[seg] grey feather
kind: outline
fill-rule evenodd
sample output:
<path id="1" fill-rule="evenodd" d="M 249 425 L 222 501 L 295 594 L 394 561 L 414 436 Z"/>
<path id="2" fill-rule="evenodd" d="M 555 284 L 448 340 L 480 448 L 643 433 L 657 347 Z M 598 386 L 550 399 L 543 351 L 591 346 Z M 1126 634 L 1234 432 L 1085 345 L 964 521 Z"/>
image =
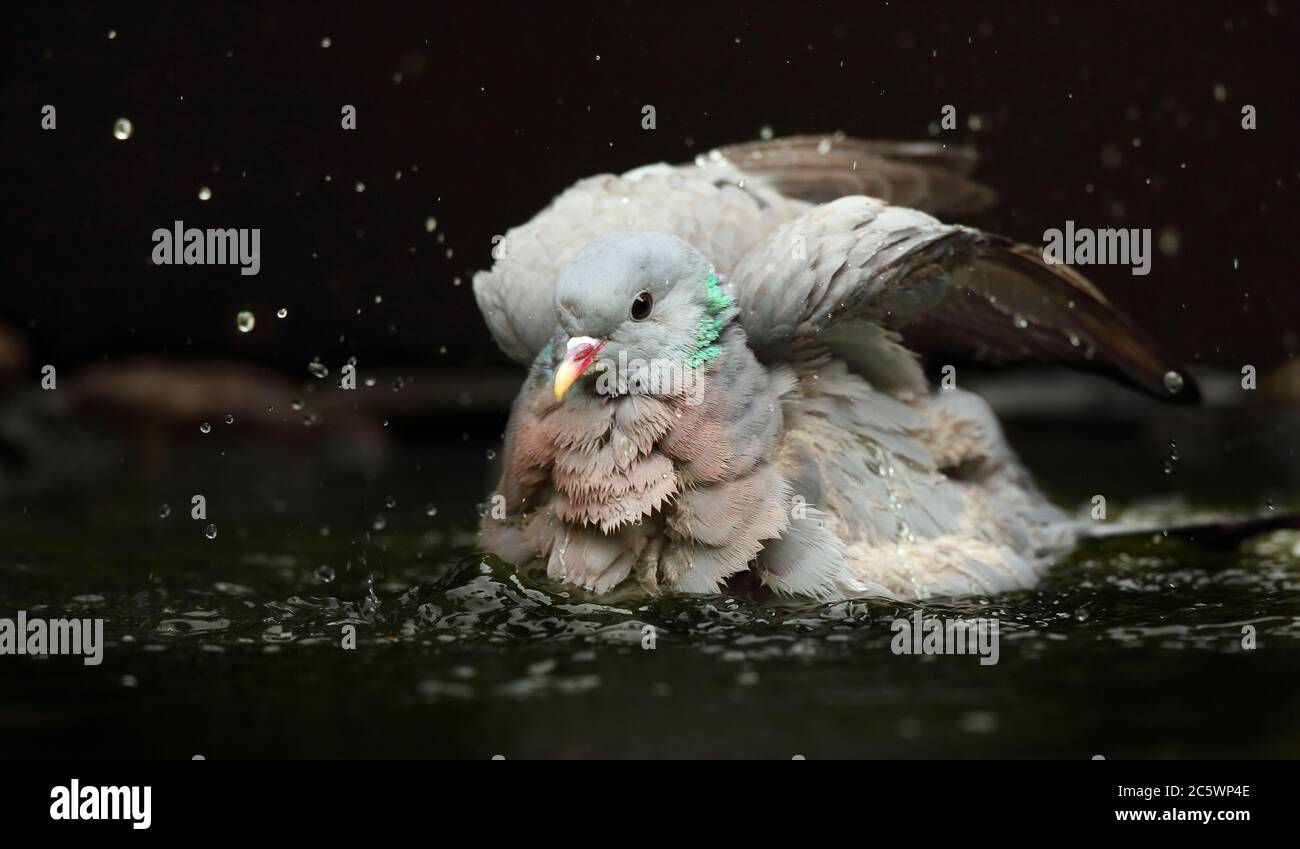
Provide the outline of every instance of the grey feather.
<path id="1" fill-rule="evenodd" d="M 634 579 L 653 591 L 719 592 L 746 569 L 777 593 L 824 599 L 865 596 L 911 599 L 1031 587 L 1044 567 L 1073 543 L 1078 528 L 1039 493 L 1010 450 L 986 404 L 968 392 L 929 389 L 916 352 L 965 352 L 996 362 L 1038 357 L 1111 372 L 1154 392 L 1171 363 L 1089 283 L 1064 266 L 1048 266 L 1030 249 L 887 202 L 908 199 L 931 210 L 983 204 L 992 196 L 967 179 L 970 158 L 933 147 L 801 138 L 723 149 L 690 166 L 659 165 L 580 181 L 527 224 L 508 232 L 492 270 L 475 275 L 474 290 L 486 322 L 504 351 L 530 368 L 507 429 L 500 494 L 506 508 L 484 518 L 484 545 L 507 559 L 601 594 Z M 844 189 L 887 196 L 830 198 Z"/>

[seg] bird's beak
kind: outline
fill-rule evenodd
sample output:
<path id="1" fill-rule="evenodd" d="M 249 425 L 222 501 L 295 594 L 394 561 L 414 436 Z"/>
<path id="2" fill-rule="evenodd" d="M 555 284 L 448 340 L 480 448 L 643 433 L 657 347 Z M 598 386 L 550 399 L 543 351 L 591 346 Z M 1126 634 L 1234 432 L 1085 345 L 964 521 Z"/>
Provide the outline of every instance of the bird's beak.
<path id="1" fill-rule="evenodd" d="M 555 372 L 554 381 L 554 396 L 557 401 L 561 399 L 573 383 L 584 373 L 606 342 L 589 337 L 571 337 L 567 342 L 564 360 Z"/>

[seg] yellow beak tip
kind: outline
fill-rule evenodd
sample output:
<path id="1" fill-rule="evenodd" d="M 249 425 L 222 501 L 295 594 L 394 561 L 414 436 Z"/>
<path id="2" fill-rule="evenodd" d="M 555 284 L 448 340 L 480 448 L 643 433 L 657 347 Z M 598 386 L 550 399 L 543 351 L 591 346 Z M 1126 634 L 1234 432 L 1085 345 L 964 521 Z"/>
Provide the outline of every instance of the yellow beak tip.
<path id="1" fill-rule="evenodd" d="M 556 401 L 560 401 L 584 370 L 573 361 L 565 361 L 557 370 L 554 377 L 553 390 Z"/>
<path id="2" fill-rule="evenodd" d="M 584 337 L 570 340 L 568 353 L 554 374 L 553 390 L 556 401 L 560 401 L 570 388 L 587 369 L 604 343 Z M 574 342 L 581 343 L 575 346 Z"/>

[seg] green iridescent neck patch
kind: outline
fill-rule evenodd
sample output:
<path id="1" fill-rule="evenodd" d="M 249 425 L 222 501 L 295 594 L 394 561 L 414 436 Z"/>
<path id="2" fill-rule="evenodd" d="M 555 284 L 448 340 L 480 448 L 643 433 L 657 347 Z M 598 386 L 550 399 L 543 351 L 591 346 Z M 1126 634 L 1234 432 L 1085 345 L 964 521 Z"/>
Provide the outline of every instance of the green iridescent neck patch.
<path id="1" fill-rule="evenodd" d="M 688 351 L 687 364 L 694 368 L 706 367 L 719 355 L 720 349 L 716 343 L 721 331 L 731 318 L 727 313 L 732 305 L 732 298 L 721 286 L 715 274 L 710 273 L 705 282 L 705 307 L 706 313 L 697 324 L 696 334 Z"/>

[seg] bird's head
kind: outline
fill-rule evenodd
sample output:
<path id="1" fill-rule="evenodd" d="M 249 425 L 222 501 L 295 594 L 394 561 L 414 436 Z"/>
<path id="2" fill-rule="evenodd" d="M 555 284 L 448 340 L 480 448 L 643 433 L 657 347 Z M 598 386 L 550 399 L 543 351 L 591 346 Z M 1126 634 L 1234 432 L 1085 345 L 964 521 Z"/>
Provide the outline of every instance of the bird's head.
<path id="1" fill-rule="evenodd" d="M 685 241 L 673 236 L 649 232 L 627 232 L 600 237 L 581 248 L 559 272 L 555 289 L 555 306 L 566 343 L 553 382 L 557 401 L 584 375 L 624 371 L 682 374 L 708 365 L 718 353 L 717 340 L 723 328 L 736 314 L 733 297 L 715 275 L 709 262 Z M 625 384 L 628 375 L 619 375 Z"/>

